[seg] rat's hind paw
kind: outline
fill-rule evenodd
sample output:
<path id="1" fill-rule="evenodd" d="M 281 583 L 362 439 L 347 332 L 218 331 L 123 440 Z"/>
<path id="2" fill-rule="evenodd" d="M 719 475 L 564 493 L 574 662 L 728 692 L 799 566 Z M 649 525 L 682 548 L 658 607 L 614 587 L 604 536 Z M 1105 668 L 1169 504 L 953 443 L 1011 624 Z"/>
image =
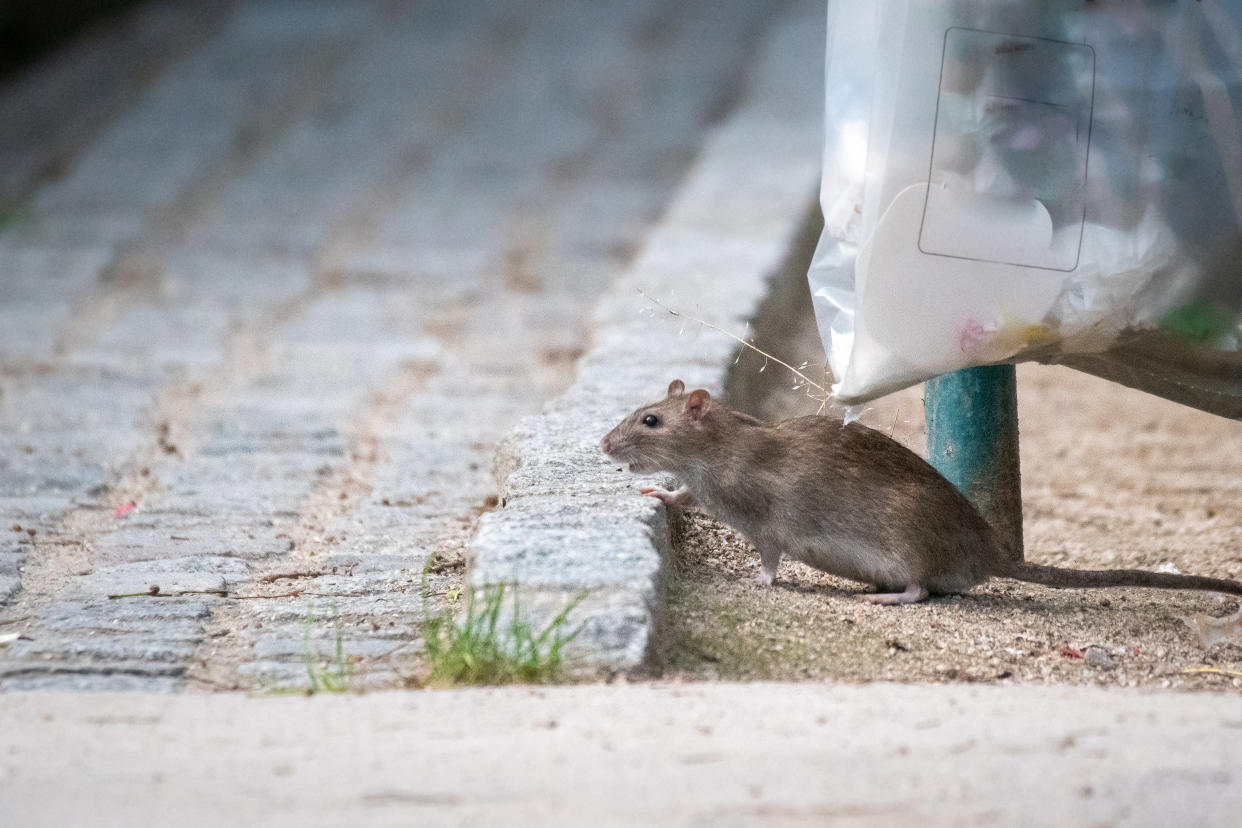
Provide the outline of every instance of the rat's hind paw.
<path id="1" fill-rule="evenodd" d="M 888 606 L 917 603 L 927 598 L 929 593 L 923 586 L 916 584 L 908 586 L 904 593 L 880 593 L 859 595 L 858 599 L 865 603 Z"/>

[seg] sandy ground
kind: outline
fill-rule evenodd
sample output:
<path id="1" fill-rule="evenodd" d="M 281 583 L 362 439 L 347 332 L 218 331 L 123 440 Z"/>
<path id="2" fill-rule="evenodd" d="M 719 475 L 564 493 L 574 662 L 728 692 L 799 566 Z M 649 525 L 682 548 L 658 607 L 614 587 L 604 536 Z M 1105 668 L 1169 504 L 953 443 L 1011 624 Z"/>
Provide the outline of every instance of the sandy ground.
<path id="1" fill-rule="evenodd" d="M 701 513 L 685 514 L 670 611 L 673 645 L 668 672 L 684 678 L 748 678 L 1103 684 L 1196 688 L 1242 688 L 1242 676 L 1186 670 L 1242 671 L 1242 645 L 1220 643 L 1207 650 L 1187 620 L 1199 613 L 1222 617 L 1236 611 L 1237 601 L 1209 593 L 1131 589 L 1056 590 L 1010 581 L 991 581 L 966 594 L 899 608 L 866 607 L 854 598 L 864 587 L 785 560 L 775 586 L 767 589 L 757 582 L 758 556 L 738 534 Z M 1026 365 L 1018 367 L 1026 556 L 1029 561 L 1079 568 L 1153 568 L 1170 565 L 1183 573 L 1242 579 L 1242 425 L 1061 367 Z M 868 405 L 861 419 L 925 455 L 921 389 L 916 387 Z M 766 413 L 776 417 L 814 411 L 818 404 L 788 391 L 771 400 Z"/>

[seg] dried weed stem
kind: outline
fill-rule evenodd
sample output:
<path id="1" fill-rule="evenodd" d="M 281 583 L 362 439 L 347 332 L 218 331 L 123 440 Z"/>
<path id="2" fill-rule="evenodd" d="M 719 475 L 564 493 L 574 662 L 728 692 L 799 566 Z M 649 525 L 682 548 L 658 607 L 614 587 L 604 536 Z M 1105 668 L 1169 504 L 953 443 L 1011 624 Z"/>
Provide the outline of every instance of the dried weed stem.
<path id="1" fill-rule="evenodd" d="M 766 361 L 760 371 L 766 370 L 767 362 L 773 362 L 785 368 L 801 381 L 794 386 L 794 390 L 805 390 L 809 397 L 820 404 L 819 414 L 828 405 L 832 397 L 831 391 L 823 385 L 811 379 L 800 369 L 807 368 L 807 362 L 797 367 L 756 346 L 751 342 L 733 333 L 705 320 L 686 314 L 669 307 L 640 288 L 638 292 L 643 298 L 662 309 L 671 316 L 681 319 L 685 319 L 726 336 L 763 357 Z M 817 393 L 812 393 L 810 389 L 814 389 Z"/>

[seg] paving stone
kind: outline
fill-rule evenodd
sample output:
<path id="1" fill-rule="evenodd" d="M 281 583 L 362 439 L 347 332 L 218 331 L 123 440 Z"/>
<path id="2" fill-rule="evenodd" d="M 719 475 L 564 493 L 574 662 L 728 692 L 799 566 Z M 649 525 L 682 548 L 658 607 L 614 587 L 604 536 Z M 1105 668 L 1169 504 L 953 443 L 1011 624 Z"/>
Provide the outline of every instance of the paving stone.
<path id="1" fill-rule="evenodd" d="M 72 361 L 82 364 L 122 370 L 134 365 L 148 366 L 161 372 L 161 379 L 175 371 L 187 376 L 200 377 L 221 359 L 222 344 L 234 320 L 215 307 L 202 304 L 156 305 L 140 302 L 132 305 L 87 346 L 75 349 L 71 356 Z"/>
<path id="2" fill-rule="evenodd" d="M 182 592 L 226 591 L 249 575 L 249 566 L 238 558 L 204 555 L 183 557 L 165 557 L 96 568 L 89 574 L 77 578 L 70 589 L 83 596 L 92 597 L 145 592 L 152 586 L 158 586 L 160 593 L 172 595 Z"/>
<path id="3" fill-rule="evenodd" d="M 656 583 L 651 574 L 661 569 L 661 559 L 670 553 L 667 524 L 633 496 L 634 507 L 613 503 L 603 507 L 552 497 L 545 499 L 522 498 L 511 507 L 484 516 L 472 544 L 472 579 L 475 584 L 500 582 L 553 588 L 597 590 L 619 585 L 633 590 L 643 599 L 654 604 Z M 477 556 L 482 552 L 486 556 L 481 562 Z"/>
<path id="4" fill-rule="evenodd" d="M 180 676 L 202 637 L 202 621 L 210 615 L 209 601 L 195 597 L 175 598 L 93 599 L 58 602 L 47 608 L 29 633 L 30 639 L 10 643 L 6 658 L 0 660 L 0 677 L 6 689 L 29 689 L 51 687 L 90 689 L 152 687 L 144 678 L 166 679 Z"/>
<path id="5" fill-rule="evenodd" d="M 350 518 L 334 521 L 330 530 L 337 539 L 333 545 L 338 551 L 323 560 L 356 561 L 366 564 L 362 571 L 379 571 L 380 561 L 388 561 L 399 566 L 391 572 L 406 570 L 418 573 L 444 533 L 444 528 L 436 518 L 443 519 L 441 506 L 424 514 L 407 515 L 388 524 Z"/>
<path id="6" fill-rule="evenodd" d="M 5 495 L 0 492 L 0 513 L 11 527 L 13 523 L 43 531 L 55 523 L 73 502 L 70 497 L 50 494 L 28 495 Z M 0 524 L 0 530 L 6 529 L 4 525 Z"/>
<path id="7" fill-rule="evenodd" d="M 59 602 L 53 604 L 42 613 L 46 630 L 55 633 L 90 635 L 111 628 L 123 628 L 133 632 L 177 638 L 192 638 L 197 630 L 197 622 L 209 615 L 213 599 L 208 597 L 188 596 L 184 597 L 118 600 L 100 598 Z"/>
<path id="8" fill-rule="evenodd" d="M 232 455 L 253 455 L 267 452 L 281 454 L 291 451 L 338 460 L 346 454 L 346 446 L 339 433 L 331 426 L 316 428 L 304 433 L 290 433 L 282 428 L 285 424 L 273 424 L 270 428 L 236 427 L 226 429 L 223 423 L 217 422 L 206 443 L 199 450 L 203 457 L 228 457 Z M 237 412 L 229 412 L 235 416 Z"/>
<path id="9" fill-rule="evenodd" d="M 195 463 L 175 466 L 167 477 L 167 496 L 161 501 L 170 509 L 192 509 L 199 514 L 218 517 L 222 515 L 279 517 L 285 514 L 296 514 L 302 500 L 316 480 L 332 471 L 324 456 L 302 452 L 290 453 L 260 452 L 245 455 L 244 465 L 237 456 L 206 456 L 197 458 Z"/>
<path id="10" fill-rule="evenodd" d="M 1 669 L 4 675 L 34 672 L 63 672 L 81 673 L 89 670 L 103 674 L 118 672 L 142 672 L 154 675 L 172 675 L 183 669 L 187 654 L 192 653 L 199 640 L 198 636 L 142 638 L 132 634 L 121 637 L 114 634 L 95 638 L 40 637 L 34 645 L 14 651 L 12 660 Z"/>
<path id="11" fill-rule="evenodd" d="M 273 305 L 307 293 L 313 289 L 313 274 L 303 259 L 277 255 L 214 249 L 182 243 L 166 251 L 162 283 L 165 306 L 170 307 L 192 300 L 206 302 L 229 313 L 228 322 L 239 324 L 262 319 Z"/>
<path id="12" fill-rule="evenodd" d="M 325 637 L 323 635 L 299 642 L 279 633 L 272 636 L 258 636 L 253 649 L 254 655 L 259 660 L 302 663 L 308 655 L 317 661 L 327 660 L 330 664 L 336 653 L 336 639 L 334 635 Z M 382 639 L 371 636 L 354 639 L 348 638 L 343 632 L 342 643 L 342 652 L 348 652 L 350 658 L 365 658 L 379 656 L 391 651 L 396 643 L 406 639 L 405 635 Z M 331 633 L 333 629 L 329 626 L 326 631 Z"/>
<path id="13" fill-rule="evenodd" d="M 150 668 L 146 665 L 140 663 L 132 665 L 118 666 L 106 673 L 85 668 L 77 672 L 67 669 L 41 671 L 14 672 L 4 676 L 4 689 L 13 692 L 50 692 L 54 693 L 77 692 L 119 692 L 123 693 L 156 692 L 171 693 L 183 686 L 182 671 L 175 668 Z"/>
<path id="14" fill-rule="evenodd" d="M 134 521 L 153 521 L 145 523 L 133 522 L 98 537 L 93 544 L 96 559 L 109 564 L 155 562 L 188 558 L 195 559 L 205 556 L 256 560 L 278 555 L 288 549 L 288 540 L 275 537 L 279 532 L 271 526 L 221 525 L 219 516 L 190 517 L 143 510 Z M 245 565 L 239 561 L 230 565 L 245 569 Z"/>
<path id="15" fill-rule="evenodd" d="M 321 566 L 328 569 L 335 567 L 348 568 L 354 575 L 381 574 L 391 576 L 403 575 L 413 579 L 419 578 L 427 551 L 411 545 L 399 538 L 384 537 L 355 539 L 346 550 L 330 552 L 320 557 Z M 369 541 L 372 548 L 366 549 Z"/>
<path id="16" fill-rule="evenodd" d="M 409 631 L 408 625 L 421 610 L 422 604 L 418 591 L 386 593 L 382 591 L 374 594 L 345 595 L 303 594 L 289 600 L 263 600 L 253 602 L 253 618 L 257 623 L 255 629 L 296 627 L 296 634 L 292 638 L 299 641 L 304 637 L 306 620 L 310 617 L 315 635 L 330 634 L 338 621 L 359 622 L 363 620 L 372 621 L 387 635 L 405 623 L 405 632 Z"/>
<path id="17" fill-rule="evenodd" d="M 48 463 L 54 463 L 58 455 L 64 456 L 70 452 L 41 452 L 37 459 L 32 458 L 24 463 L 12 463 L 0 468 L 0 496 L 15 498 L 41 497 L 59 494 L 69 495 L 84 494 L 105 484 L 115 474 L 115 467 L 101 463 L 78 462 L 57 467 L 49 467 Z M 21 457 L 16 451 L 11 456 Z"/>
<path id="18" fill-rule="evenodd" d="M 309 684 L 308 671 L 304 661 L 259 660 L 245 664 L 239 669 L 239 675 L 247 685 L 269 691 L 305 691 Z M 394 664 L 387 660 L 377 663 L 351 664 L 346 685 L 352 693 L 403 686 L 405 678 L 411 671 L 407 656 L 406 664 L 398 661 Z M 337 670 L 335 663 L 330 657 L 318 664 L 320 670 Z"/>

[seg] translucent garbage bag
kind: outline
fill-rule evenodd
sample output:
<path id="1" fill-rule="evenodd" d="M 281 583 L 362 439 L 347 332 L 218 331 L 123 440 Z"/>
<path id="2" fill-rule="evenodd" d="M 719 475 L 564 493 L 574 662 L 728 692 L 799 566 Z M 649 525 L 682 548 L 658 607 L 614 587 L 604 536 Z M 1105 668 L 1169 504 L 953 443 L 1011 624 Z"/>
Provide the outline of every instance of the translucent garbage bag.
<path id="1" fill-rule="evenodd" d="M 820 200 L 826 224 L 808 274 L 838 399 L 855 404 L 960 367 L 1026 360 L 1060 362 L 1227 416 L 1242 416 L 1242 3 L 1161 1 L 878 0 L 830 3 L 826 79 L 825 156 Z"/>

